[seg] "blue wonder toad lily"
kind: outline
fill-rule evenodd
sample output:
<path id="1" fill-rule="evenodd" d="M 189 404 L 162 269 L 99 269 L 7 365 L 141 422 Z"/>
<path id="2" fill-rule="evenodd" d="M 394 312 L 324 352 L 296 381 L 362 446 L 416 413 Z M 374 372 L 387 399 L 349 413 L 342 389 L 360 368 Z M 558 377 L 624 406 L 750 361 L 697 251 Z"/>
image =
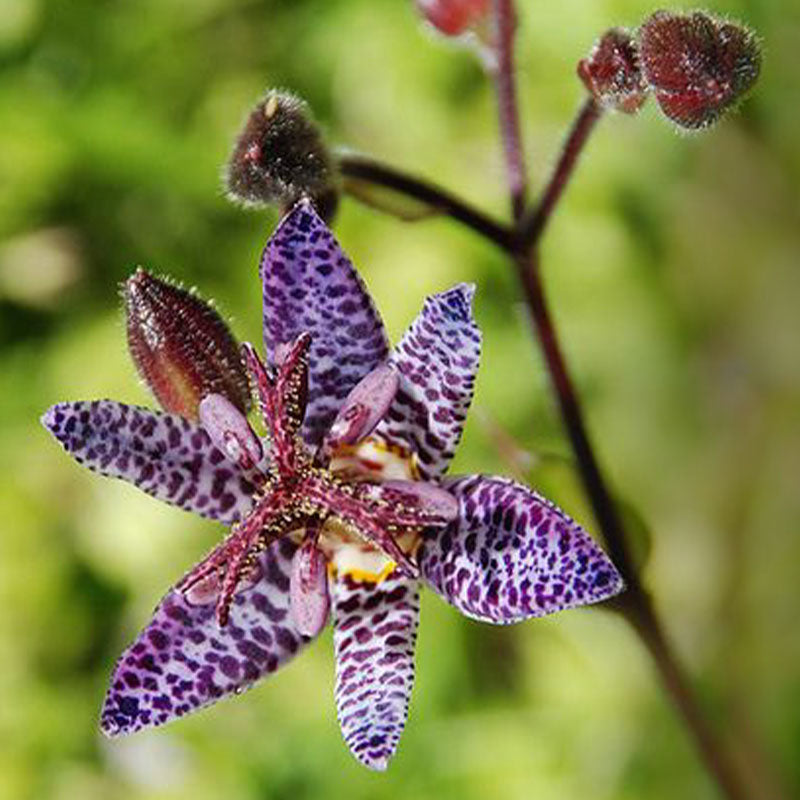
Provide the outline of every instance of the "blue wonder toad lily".
<path id="1" fill-rule="evenodd" d="M 494 476 L 445 477 L 471 403 L 482 338 L 472 316 L 473 287 L 464 283 L 430 298 L 399 344 L 391 351 L 379 316 L 356 271 L 312 206 L 303 200 L 285 217 L 266 246 L 261 265 L 266 365 L 250 344 L 241 349 L 268 436 L 258 437 L 245 415 L 248 394 L 218 380 L 189 413 L 163 413 L 106 400 L 56 404 L 44 414 L 43 424 L 78 462 L 105 475 L 125 479 L 157 498 L 228 525 L 229 536 L 170 590 L 141 634 L 118 660 L 102 710 L 101 727 L 110 737 L 165 723 L 253 685 L 297 655 L 332 619 L 336 666 L 336 705 L 344 739 L 355 756 L 370 769 L 385 769 L 396 748 L 406 720 L 413 679 L 420 586 L 423 582 L 468 617 L 503 625 L 606 599 L 624 588 L 617 570 L 586 532 L 555 506 L 523 485 Z M 154 304 L 140 325 L 155 353 L 164 331 Z M 126 284 L 126 300 L 140 300 L 155 280 L 140 270 Z M 183 336 L 193 336 L 199 360 L 214 356 L 214 341 L 184 325 Z M 156 391 L 168 411 L 180 408 Z M 229 352 L 219 372 L 233 369 Z"/>

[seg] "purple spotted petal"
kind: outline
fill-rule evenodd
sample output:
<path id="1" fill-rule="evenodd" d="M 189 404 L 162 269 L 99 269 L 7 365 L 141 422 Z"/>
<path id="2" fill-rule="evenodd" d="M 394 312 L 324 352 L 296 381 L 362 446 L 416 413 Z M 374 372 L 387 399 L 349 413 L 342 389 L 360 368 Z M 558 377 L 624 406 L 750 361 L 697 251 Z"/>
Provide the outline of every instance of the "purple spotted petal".
<path id="1" fill-rule="evenodd" d="M 473 394 L 481 347 L 481 334 L 473 319 L 471 305 L 475 286 L 461 283 L 450 290 L 427 298 L 421 312 L 390 356 L 390 361 L 401 374 L 401 386 L 386 416 L 377 429 L 377 433 L 388 441 L 406 447 L 417 454 L 422 479 L 441 477 L 446 470 L 458 444 Z"/>
<path id="2" fill-rule="evenodd" d="M 510 480 L 496 477 L 470 476 L 446 480 L 443 485 L 459 499 L 460 519 L 445 528 L 429 531 L 418 555 L 422 575 L 441 596 L 466 615 L 483 621 L 505 624 L 603 600 L 620 592 L 624 587 L 622 579 L 609 559 L 585 531 L 554 505 L 529 489 Z"/>
<path id="3" fill-rule="evenodd" d="M 199 426 L 177 415 L 155 412 L 140 407 L 105 400 L 88 402 L 61 403 L 50 408 L 42 417 L 43 424 L 78 462 L 101 474 L 126 480 L 156 498 L 213 519 L 229 524 L 242 517 L 251 507 L 254 488 L 211 442 L 206 432 Z"/>
<path id="4" fill-rule="evenodd" d="M 396 749 L 407 718 L 409 701 L 414 679 L 414 651 L 419 612 L 419 585 L 416 581 L 400 577 L 396 571 L 378 585 L 357 580 L 350 575 L 333 580 L 332 590 L 334 607 L 334 641 L 336 661 L 336 699 L 339 722 L 346 743 L 357 759 L 371 769 L 385 770 Z"/>
<path id="5" fill-rule="evenodd" d="M 109 736 L 131 733 L 143 728 L 162 724 L 208 705 L 228 695 L 245 690 L 295 656 L 307 641 L 297 631 L 290 619 L 288 609 L 290 562 L 296 546 L 283 539 L 261 554 L 258 563 L 260 577 L 238 593 L 234 599 L 227 625 L 220 629 L 215 617 L 215 596 L 203 597 L 204 604 L 192 604 L 177 590 L 170 591 L 158 607 L 150 623 L 117 662 L 101 715 L 101 728 Z"/>
<path id="6" fill-rule="evenodd" d="M 274 364 L 276 347 L 307 331 L 313 335 L 309 358 L 309 400 L 303 427 L 304 438 L 310 445 L 318 445 L 334 419 L 343 400 L 360 380 L 387 357 L 388 345 L 382 322 L 361 279 L 327 227 L 308 201 L 301 201 L 282 221 L 266 246 L 261 265 L 264 300 L 264 338 L 268 357 Z"/>

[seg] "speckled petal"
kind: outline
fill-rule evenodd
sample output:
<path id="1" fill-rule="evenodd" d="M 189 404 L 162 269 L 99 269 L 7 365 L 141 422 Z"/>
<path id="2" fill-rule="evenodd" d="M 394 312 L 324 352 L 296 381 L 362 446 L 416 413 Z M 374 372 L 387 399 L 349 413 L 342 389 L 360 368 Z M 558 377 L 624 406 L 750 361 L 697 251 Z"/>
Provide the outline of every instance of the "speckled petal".
<path id="1" fill-rule="evenodd" d="M 276 346 L 295 339 L 303 330 L 310 332 L 313 338 L 309 358 L 309 401 L 303 427 L 304 438 L 310 445 L 317 445 L 333 421 L 343 400 L 360 380 L 387 357 L 388 345 L 382 322 L 361 279 L 327 227 L 308 201 L 301 201 L 283 220 L 266 246 L 261 265 L 264 300 L 264 338 L 268 357 L 274 364 Z"/>
<path id="2" fill-rule="evenodd" d="M 357 759 L 371 769 L 385 770 L 396 749 L 407 718 L 409 701 L 414 679 L 414 651 L 419 612 L 419 586 L 417 582 L 400 576 L 395 572 L 380 583 L 363 582 L 350 575 L 341 576 L 332 583 L 334 610 L 334 641 L 336 661 L 336 700 L 339 722 L 346 743 Z"/>
<path id="3" fill-rule="evenodd" d="M 175 588 L 162 600 L 149 624 L 117 662 L 101 715 L 101 727 L 108 736 L 115 736 L 162 724 L 208 705 L 232 693 L 241 693 L 294 657 L 307 641 L 296 631 L 288 612 L 290 562 L 296 546 L 283 539 L 260 555 L 258 565 L 261 573 L 234 597 L 227 626 L 219 628 L 215 616 L 215 594 L 210 592 L 202 605 L 191 603 Z"/>
<path id="4" fill-rule="evenodd" d="M 422 575 L 437 592 L 465 615 L 484 621 L 505 624 L 603 600 L 619 593 L 624 588 L 622 579 L 608 558 L 586 532 L 558 508 L 526 487 L 505 478 L 471 476 L 444 481 L 444 486 L 459 499 L 460 519 L 443 529 L 428 531 L 418 555 Z"/>
<path id="5" fill-rule="evenodd" d="M 376 434 L 390 443 L 400 445 L 416 453 L 422 479 L 441 477 L 445 472 L 458 444 L 474 390 L 474 384 L 480 358 L 481 334 L 473 319 L 471 305 L 475 286 L 460 284 L 446 292 L 427 298 L 422 311 L 390 356 L 390 361 L 402 375 L 400 387 L 388 412 L 376 430 Z"/>
<path id="6" fill-rule="evenodd" d="M 176 415 L 157 412 L 108 400 L 85 402 L 61 403 L 50 408 L 42 418 L 42 423 L 78 462 L 101 474 L 126 480 L 156 498 L 212 519 L 229 524 L 243 517 L 252 506 L 253 486 L 242 474 L 212 443 L 203 428 Z"/>

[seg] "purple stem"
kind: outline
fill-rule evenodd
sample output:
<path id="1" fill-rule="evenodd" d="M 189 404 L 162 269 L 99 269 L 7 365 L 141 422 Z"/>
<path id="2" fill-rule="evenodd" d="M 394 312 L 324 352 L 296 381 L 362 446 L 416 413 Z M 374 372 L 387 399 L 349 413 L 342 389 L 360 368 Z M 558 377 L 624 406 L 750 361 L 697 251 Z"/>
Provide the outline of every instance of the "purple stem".
<path id="1" fill-rule="evenodd" d="M 583 103 L 566 139 L 557 165 L 537 206 L 527 213 L 519 224 L 520 249 L 530 250 L 536 246 L 573 172 L 579 157 L 589 137 L 602 115 L 603 109 L 590 95 Z"/>
<path id="2" fill-rule="evenodd" d="M 519 247 L 515 231 L 495 222 L 455 196 L 427 182 L 373 162 L 350 157 L 343 173 L 357 167 L 359 178 L 427 202 L 496 244 L 514 261 L 531 316 L 536 326 L 548 369 L 557 397 L 567 433 L 595 516 L 602 531 L 610 556 L 626 580 L 629 589 L 616 601 L 617 608 L 628 620 L 651 654 L 664 686 L 694 739 L 705 765 L 729 800 L 746 800 L 747 795 L 725 750 L 707 721 L 666 637 L 649 595 L 641 582 L 632 560 L 627 539 L 598 464 L 584 424 L 582 411 L 559 344 L 541 283 L 537 255 Z"/>
<path id="3" fill-rule="evenodd" d="M 526 202 L 527 182 L 524 152 L 521 139 L 514 64 L 514 37 L 516 25 L 516 16 L 512 0 L 495 0 L 496 41 L 494 51 L 495 62 L 491 66 L 492 75 L 495 81 L 501 137 L 504 148 L 508 182 L 511 196 L 512 214 L 515 221 L 519 220 L 524 212 Z"/>
<path id="4" fill-rule="evenodd" d="M 345 153 L 340 156 L 338 162 L 339 171 L 344 178 L 351 178 L 385 188 L 419 201 L 443 214 L 455 219 L 478 234 L 494 243 L 503 250 L 508 251 L 513 247 L 513 232 L 503 223 L 497 222 L 480 210 L 443 188 L 421 178 L 416 177 L 367 157 L 354 154 Z M 354 199 L 364 202 L 359 196 L 354 195 Z"/>

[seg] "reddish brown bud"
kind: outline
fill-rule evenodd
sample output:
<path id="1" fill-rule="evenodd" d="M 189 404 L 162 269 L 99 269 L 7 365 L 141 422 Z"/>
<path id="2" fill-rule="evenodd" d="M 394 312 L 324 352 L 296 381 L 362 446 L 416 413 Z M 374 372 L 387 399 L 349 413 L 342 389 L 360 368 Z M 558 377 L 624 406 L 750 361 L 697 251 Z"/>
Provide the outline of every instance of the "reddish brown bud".
<path id="1" fill-rule="evenodd" d="M 761 62 L 760 48 L 756 36 L 743 26 L 717 19 L 702 12 L 683 14 L 660 11 L 652 15 L 641 27 L 639 35 L 642 70 L 664 114 L 680 126 L 692 129 L 702 128 L 713 123 L 751 88 L 759 74 Z"/>
<path id="2" fill-rule="evenodd" d="M 249 206 L 277 204 L 285 208 L 290 207 L 303 196 L 309 196 L 323 217 L 329 220 L 339 199 L 333 160 L 305 102 L 289 93 L 271 90 L 256 106 L 248 117 L 236 143 L 228 164 L 225 177 L 226 187 L 231 199 Z"/>
<path id="3" fill-rule="evenodd" d="M 193 293 L 152 275 L 140 268 L 125 283 L 123 290 L 129 350 L 139 373 L 164 409 L 193 420 L 198 419 L 198 407 L 201 400 L 211 393 L 222 395 L 244 413 L 250 405 L 249 383 L 241 358 L 238 345 L 223 319 L 213 307 Z"/>
<path id="4" fill-rule="evenodd" d="M 488 15 L 490 8 L 490 0 L 416 0 L 417 7 L 421 15 L 442 34 L 449 36 L 460 36 L 483 21 Z"/>
<path id="5" fill-rule="evenodd" d="M 624 28 L 613 28 L 606 32 L 597 42 L 588 57 L 579 62 L 577 72 L 587 89 L 602 107 L 631 114 L 636 113 L 641 107 L 646 99 L 648 89 L 640 68 L 638 49 L 632 34 Z"/>

